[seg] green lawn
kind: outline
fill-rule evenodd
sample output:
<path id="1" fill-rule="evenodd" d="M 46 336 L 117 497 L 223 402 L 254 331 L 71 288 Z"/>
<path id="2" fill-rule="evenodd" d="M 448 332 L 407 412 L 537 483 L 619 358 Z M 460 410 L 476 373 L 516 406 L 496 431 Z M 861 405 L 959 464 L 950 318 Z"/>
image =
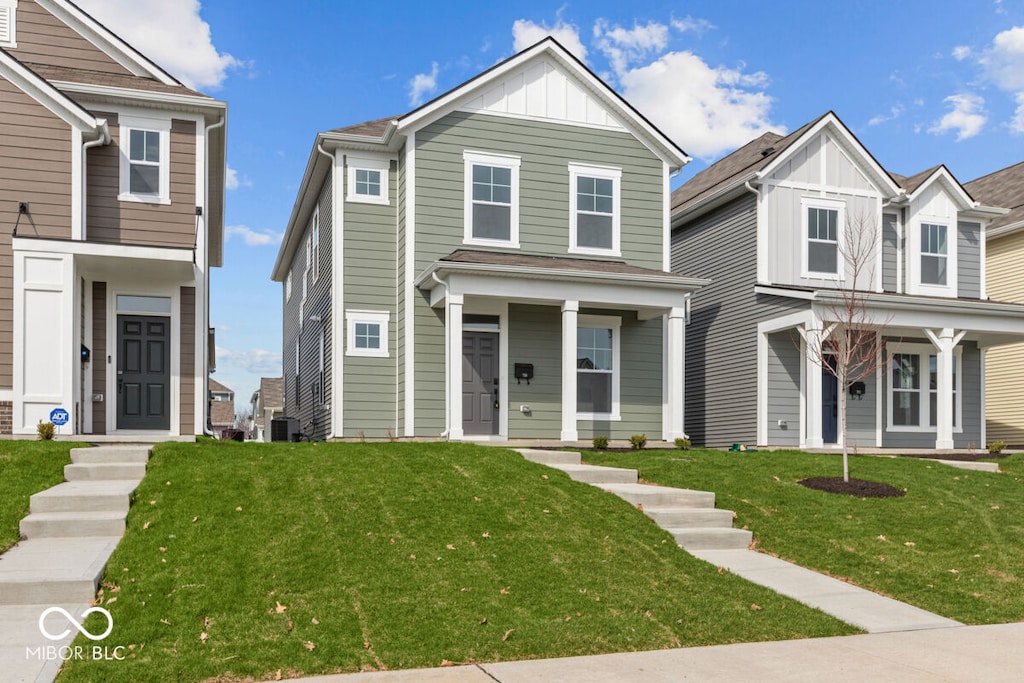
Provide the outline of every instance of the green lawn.
<path id="1" fill-rule="evenodd" d="M 128 518 L 128 532 L 109 563 L 103 598 L 116 623 L 105 647 L 126 646 L 127 661 L 70 661 L 60 681 L 174 681 L 226 680 L 378 669 L 560 656 L 853 633 L 854 628 L 692 558 L 643 515 L 620 499 L 503 450 L 458 444 L 165 444 L 157 447 Z"/>
<path id="2" fill-rule="evenodd" d="M 851 477 L 884 482 L 907 491 L 903 498 L 863 499 L 811 490 L 797 484 L 797 480 L 814 476 L 842 476 L 842 465 L 839 456 L 784 452 L 729 453 L 700 450 L 627 453 L 584 453 L 584 460 L 596 464 L 636 468 L 646 482 L 716 491 L 718 507 L 736 511 L 736 526 L 748 526 L 762 550 L 956 620 L 973 624 L 1015 622 L 1024 617 L 1024 453 L 998 461 L 1003 473 L 993 474 L 956 469 L 933 461 L 908 458 L 851 457 Z"/>
<path id="3" fill-rule="evenodd" d="M 29 514 L 29 499 L 31 495 L 63 482 L 63 467 L 70 463 L 69 451 L 84 444 L 57 442 L 0 440 L 0 552 L 5 551 L 20 539 L 19 525 L 21 520 Z"/>

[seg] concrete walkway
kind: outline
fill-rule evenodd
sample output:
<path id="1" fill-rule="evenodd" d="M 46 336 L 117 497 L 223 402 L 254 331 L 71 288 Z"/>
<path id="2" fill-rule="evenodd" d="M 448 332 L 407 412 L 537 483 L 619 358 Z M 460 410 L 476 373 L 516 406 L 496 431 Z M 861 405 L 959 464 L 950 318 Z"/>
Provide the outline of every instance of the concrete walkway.
<path id="1" fill-rule="evenodd" d="M 124 532 L 131 494 L 144 476 L 149 453 L 148 445 L 71 449 L 71 464 L 64 468 L 66 482 L 31 496 L 30 513 L 21 523 L 22 542 L 0 555 L 0 660 L 3 664 L 2 677 L 4 681 L 41 683 L 53 681 L 62 662 L 60 648 L 70 645 L 79 631 L 60 613 L 48 615 L 44 622 L 45 631 L 52 635 L 68 632 L 63 638 L 52 640 L 43 635 L 40 620 L 47 608 L 60 607 L 79 623 L 95 597 L 104 568 Z"/>
<path id="2" fill-rule="evenodd" d="M 785 683 L 801 682 L 860 683 L 867 681 L 896 681 L 926 683 L 1008 683 L 1024 680 L 1024 623 L 959 628 L 704 647 L 554 659 L 496 663 L 443 668 L 349 674 L 297 679 L 309 683 L 531 683 L 547 681 L 563 683 L 621 683 L 627 681 L 650 683 L 689 681 Z"/>

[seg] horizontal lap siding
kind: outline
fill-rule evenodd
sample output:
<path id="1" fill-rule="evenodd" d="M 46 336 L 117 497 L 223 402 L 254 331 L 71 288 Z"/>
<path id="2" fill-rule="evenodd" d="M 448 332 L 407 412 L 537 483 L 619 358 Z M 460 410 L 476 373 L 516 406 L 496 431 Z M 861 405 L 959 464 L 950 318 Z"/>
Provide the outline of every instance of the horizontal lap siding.
<path id="1" fill-rule="evenodd" d="M 344 436 L 349 437 L 362 435 L 373 438 L 398 435 L 396 411 L 397 339 L 395 294 L 396 280 L 396 169 L 393 165 L 388 174 L 390 203 L 386 205 L 346 201 L 344 212 L 344 257 L 343 280 L 345 309 L 389 313 L 388 357 L 344 356 Z M 348 183 L 348 172 L 343 175 L 343 182 Z M 343 189 L 343 196 L 348 196 L 348 187 Z"/>
<path id="2" fill-rule="evenodd" d="M 986 399 L 987 441 L 1001 440 L 1013 446 L 1024 446 L 1024 411 L 1021 388 L 1024 384 L 1024 343 L 989 348 L 986 354 L 986 372 L 985 377 Z M 1021 286 L 1021 255 L 1024 251 L 1024 232 L 1018 232 L 990 240 L 986 243 L 986 294 L 997 301 L 1024 302 L 1024 290 Z"/>
<path id="3" fill-rule="evenodd" d="M 33 0 L 20 0 L 17 11 L 16 32 L 17 48 L 9 50 L 17 59 L 27 62 L 124 75 L 130 72 L 61 21 L 42 8 Z"/>
<path id="4" fill-rule="evenodd" d="M 807 303 L 753 293 L 757 278 L 757 235 L 756 202 L 753 194 L 747 194 L 672 232 L 672 271 L 686 275 L 712 279 L 712 283 L 693 294 L 691 318 L 686 334 L 685 403 L 684 427 L 696 445 L 723 446 L 736 442 L 757 443 L 757 322 L 802 309 Z"/>
<path id="5" fill-rule="evenodd" d="M 768 381 L 767 394 L 769 443 L 773 446 L 799 446 L 801 426 L 800 397 L 802 355 L 793 336 L 787 331 L 768 335 Z M 780 420 L 786 424 L 785 428 L 779 425 Z"/>
<path id="6" fill-rule="evenodd" d="M 958 222 L 957 239 L 958 297 L 981 298 L 981 224 L 970 222 Z"/>
<path id="7" fill-rule="evenodd" d="M 882 223 L 882 282 L 883 290 L 887 292 L 897 292 L 898 278 L 899 236 L 897 229 L 897 216 L 890 214 L 883 214 Z"/>
<path id="8" fill-rule="evenodd" d="M 621 194 L 622 258 L 636 265 L 661 269 L 663 243 L 662 162 L 628 133 L 487 115 L 454 112 L 418 132 L 416 139 L 417 187 L 416 208 L 417 272 L 462 245 L 464 233 L 464 150 L 520 156 L 520 246 L 523 253 L 564 256 L 569 252 L 569 162 L 622 168 Z"/>
<path id="9" fill-rule="evenodd" d="M 510 383 L 508 394 L 509 438 L 559 438 L 561 429 L 561 313 L 559 307 L 510 304 L 508 326 L 509 367 L 507 375 Z M 514 379 L 514 366 L 516 362 L 534 364 L 534 379 L 517 383 Z M 524 414 L 519 409 L 519 405 L 529 405 L 532 412 Z"/>
<path id="10" fill-rule="evenodd" d="M 11 236 L 16 224 L 18 236 L 68 239 L 71 235 L 71 130 L 69 125 L 6 80 L 0 79 L 0 390 L 11 390 L 13 386 L 13 260 Z M 28 214 L 18 216 L 19 201 L 28 204 Z"/>
<path id="11" fill-rule="evenodd" d="M 423 292 L 417 289 L 414 296 L 414 316 L 415 334 L 414 357 L 415 369 L 414 373 L 415 389 L 415 436 L 438 436 L 444 431 L 445 415 L 445 340 L 444 309 L 432 309 L 426 300 Z"/>
<path id="12" fill-rule="evenodd" d="M 113 140 L 111 144 L 90 149 L 87 154 L 87 238 L 91 241 L 121 244 L 191 248 L 195 242 L 196 218 L 196 162 L 197 146 L 195 121 L 172 120 L 170 152 L 170 205 L 120 201 L 120 131 L 116 114 L 96 113 L 107 120 Z"/>

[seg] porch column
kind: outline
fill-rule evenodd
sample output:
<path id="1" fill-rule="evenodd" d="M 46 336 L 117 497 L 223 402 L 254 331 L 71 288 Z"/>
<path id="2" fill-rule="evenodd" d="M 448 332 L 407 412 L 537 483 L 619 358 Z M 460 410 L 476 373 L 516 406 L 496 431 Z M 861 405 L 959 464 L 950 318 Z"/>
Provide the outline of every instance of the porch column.
<path id="1" fill-rule="evenodd" d="M 448 439 L 453 440 L 460 440 L 464 437 L 463 430 L 463 407 L 462 403 L 463 365 L 463 295 L 449 292 L 446 298 L 446 312 L 445 327 L 446 331 L 447 405 Z"/>
<path id="2" fill-rule="evenodd" d="M 565 300 L 561 308 L 562 314 L 562 425 L 560 437 L 562 441 L 578 441 L 578 435 L 576 418 L 577 408 L 577 332 L 579 301 Z"/>
<path id="3" fill-rule="evenodd" d="M 819 323 L 811 323 L 802 335 L 804 343 L 804 354 L 806 398 L 805 405 L 805 448 L 819 448 L 823 447 L 822 424 L 822 369 L 820 364 L 822 343 L 824 335 Z"/>
<path id="4" fill-rule="evenodd" d="M 924 331 L 937 350 L 936 376 L 936 449 L 950 449 L 954 447 L 953 432 L 953 381 L 954 349 L 965 333 L 956 334 L 952 328 L 943 328 L 937 332 L 927 329 Z"/>
<path id="5" fill-rule="evenodd" d="M 663 428 L 665 440 L 671 441 L 677 438 L 685 438 L 684 425 L 684 396 L 685 336 L 685 309 L 680 306 L 670 309 L 667 318 L 668 333 L 667 338 L 667 356 L 665 374 L 667 384 L 667 420 Z"/>

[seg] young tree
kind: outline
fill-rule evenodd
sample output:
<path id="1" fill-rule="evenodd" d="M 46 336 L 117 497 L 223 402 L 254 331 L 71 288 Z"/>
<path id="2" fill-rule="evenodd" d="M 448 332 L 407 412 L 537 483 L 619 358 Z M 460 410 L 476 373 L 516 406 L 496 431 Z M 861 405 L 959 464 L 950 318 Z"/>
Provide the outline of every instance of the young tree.
<path id="1" fill-rule="evenodd" d="M 878 320 L 869 308 L 870 296 L 875 287 L 875 268 L 882 240 L 880 231 L 873 220 L 862 216 L 855 216 L 842 227 L 842 237 L 838 242 L 838 266 L 844 275 L 837 283 L 834 293 L 823 294 L 823 305 L 819 308 L 821 328 L 802 330 L 803 346 L 809 359 L 838 380 L 838 416 L 842 445 L 844 482 L 849 482 L 847 414 L 848 390 L 852 384 L 864 381 L 873 376 L 885 364 L 882 330 L 889 320 Z"/>

